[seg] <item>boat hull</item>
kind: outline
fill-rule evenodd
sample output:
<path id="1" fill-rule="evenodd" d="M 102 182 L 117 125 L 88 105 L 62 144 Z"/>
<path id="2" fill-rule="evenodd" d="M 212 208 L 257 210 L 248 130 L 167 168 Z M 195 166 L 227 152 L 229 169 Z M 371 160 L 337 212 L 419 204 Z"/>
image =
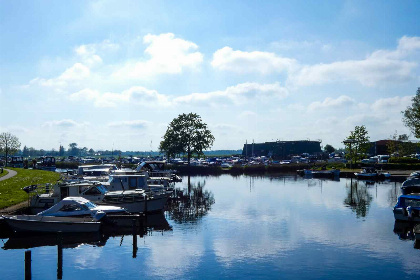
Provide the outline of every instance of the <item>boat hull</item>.
<path id="1" fill-rule="evenodd" d="M 107 205 L 111 205 L 120 207 L 125 208 L 128 212 L 133 213 L 137 213 L 156 212 L 163 211 L 165 205 L 168 199 L 168 197 L 164 196 L 161 197 L 148 199 L 147 202 L 144 200 L 137 201 L 117 200 L 104 200 L 100 203 L 97 204 Z"/>
<path id="2" fill-rule="evenodd" d="M 416 215 L 418 216 L 413 215 L 411 216 L 406 213 L 408 212 L 403 210 L 405 209 L 401 208 L 394 208 L 393 213 L 394 211 L 394 216 L 395 220 L 405 221 L 414 222 L 420 222 L 420 216 Z"/>
<path id="3" fill-rule="evenodd" d="M 21 215 L 16 216 L 4 217 L 5 220 L 14 232 L 41 232 L 46 233 L 63 232 L 67 233 L 96 232 L 100 230 L 101 223 L 88 218 L 50 217 L 41 216 Z"/>

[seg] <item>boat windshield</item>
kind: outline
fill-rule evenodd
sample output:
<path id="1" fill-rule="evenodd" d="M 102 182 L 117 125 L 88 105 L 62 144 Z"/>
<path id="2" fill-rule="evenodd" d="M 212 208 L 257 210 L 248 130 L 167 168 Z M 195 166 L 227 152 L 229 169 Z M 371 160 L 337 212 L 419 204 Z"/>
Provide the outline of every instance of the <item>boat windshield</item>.
<path id="1" fill-rule="evenodd" d="M 413 207 L 420 207 L 420 200 L 406 198 L 404 201 L 405 208 L 406 207 L 410 206 Z"/>
<path id="2" fill-rule="evenodd" d="M 83 205 L 85 205 L 90 209 L 96 208 L 97 206 L 97 205 L 89 201 L 90 202 L 87 202 Z"/>

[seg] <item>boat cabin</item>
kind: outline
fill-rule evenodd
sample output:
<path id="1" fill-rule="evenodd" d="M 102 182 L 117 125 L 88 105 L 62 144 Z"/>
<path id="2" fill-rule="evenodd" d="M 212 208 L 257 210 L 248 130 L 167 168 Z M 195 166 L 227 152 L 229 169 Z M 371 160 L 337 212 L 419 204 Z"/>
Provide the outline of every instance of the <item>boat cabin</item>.
<path id="1" fill-rule="evenodd" d="M 81 181 L 83 182 L 63 183 L 59 183 L 53 186 L 51 190 L 51 185 L 45 185 L 44 187 L 36 186 L 37 187 L 31 186 L 31 189 L 26 191 L 32 196 L 30 200 L 30 204 L 31 212 L 35 214 L 47 209 L 52 206 L 56 204 L 63 199 L 70 196 L 75 197 L 83 197 L 93 202 L 102 200 L 104 196 L 108 191 L 104 186 L 99 183 L 95 182 Z"/>
<path id="2" fill-rule="evenodd" d="M 23 168 L 24 166 L 24 160 L 22 156 L 14 156 L 10 158 L 12 159 L 11 160 L 9 166 L 15 168 Z"/>
<path id="3" fill-rule="evenodd" d="M 42 157 L 37 160 L 36 167 L 38 169 L 46 170 L 55 171 L 56 167 L 56 161 L 55 157 L 49 156 L 45 156 L 43 157 Z"/>

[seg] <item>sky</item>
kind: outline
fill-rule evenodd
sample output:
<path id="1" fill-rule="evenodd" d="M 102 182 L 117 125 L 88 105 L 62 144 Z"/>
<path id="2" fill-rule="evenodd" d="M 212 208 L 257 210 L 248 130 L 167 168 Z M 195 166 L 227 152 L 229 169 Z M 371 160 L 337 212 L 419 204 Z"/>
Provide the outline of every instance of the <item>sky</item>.
<path id="1" fill-rule="evenodd" d="M 22 146 L 48 150 L 73 143 L 96 150 L 156 151 L 169 123 L 181 113 L 198 113 L 216 138 L 211 150 L 242 149 L 244 143 L 284 140 L 322 140 L 322 146 L 329 144 L 339 149 L 355 127 L 365 125 L 371 141 L 388 139 L 395 134 L 412 134 L 403 124 L 401 111 L 408 107 L 420 84 L 420 1 L 412 1 L 155 1 L 0 1 L 0 132 L 10 132 L 18 137 Z"/>

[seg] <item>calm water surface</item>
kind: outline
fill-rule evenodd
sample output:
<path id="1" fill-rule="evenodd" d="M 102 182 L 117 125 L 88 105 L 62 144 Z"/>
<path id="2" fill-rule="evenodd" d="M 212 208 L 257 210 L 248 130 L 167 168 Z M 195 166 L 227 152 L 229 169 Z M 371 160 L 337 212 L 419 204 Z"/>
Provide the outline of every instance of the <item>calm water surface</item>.
<path id="1" fill-rule="evenodd" d="M 413 248 L 414 241 L 410 226 L 405 224 L 395 224 L 392 208 L 399 193 L 400 183 L 383 183 L 367 184 L 361 181 L 343 179 L 339 181 L 297 178 L 292 176 L 251 177 L 247 176 L 233 177 L 225 175 L 218 177 L 191 177 L 188 200 L 188 179 L 183 177 L 183 182 L 176 185 L 184 194 L 184 200 L 175 202 L 158 223 L 155 230 L 142 237 L 137 236 L 137 251 L 133 251 L 133 236 L 128 233 L 96 240 L 81 240 L 82 244 L 63 249 L 62 279 L 225 279 L 230 278 L 241 279 L 321 279 L 420 279 L 420 250 Z M 24 254 L 26 249 L 3 249 L 28 247 L 23 240 L 2 239 L 3 250 L 0 250 L 0 279 L 24 279 Z M 57 279 L 57 246 L 32 247 L 32 279 Z"/>

